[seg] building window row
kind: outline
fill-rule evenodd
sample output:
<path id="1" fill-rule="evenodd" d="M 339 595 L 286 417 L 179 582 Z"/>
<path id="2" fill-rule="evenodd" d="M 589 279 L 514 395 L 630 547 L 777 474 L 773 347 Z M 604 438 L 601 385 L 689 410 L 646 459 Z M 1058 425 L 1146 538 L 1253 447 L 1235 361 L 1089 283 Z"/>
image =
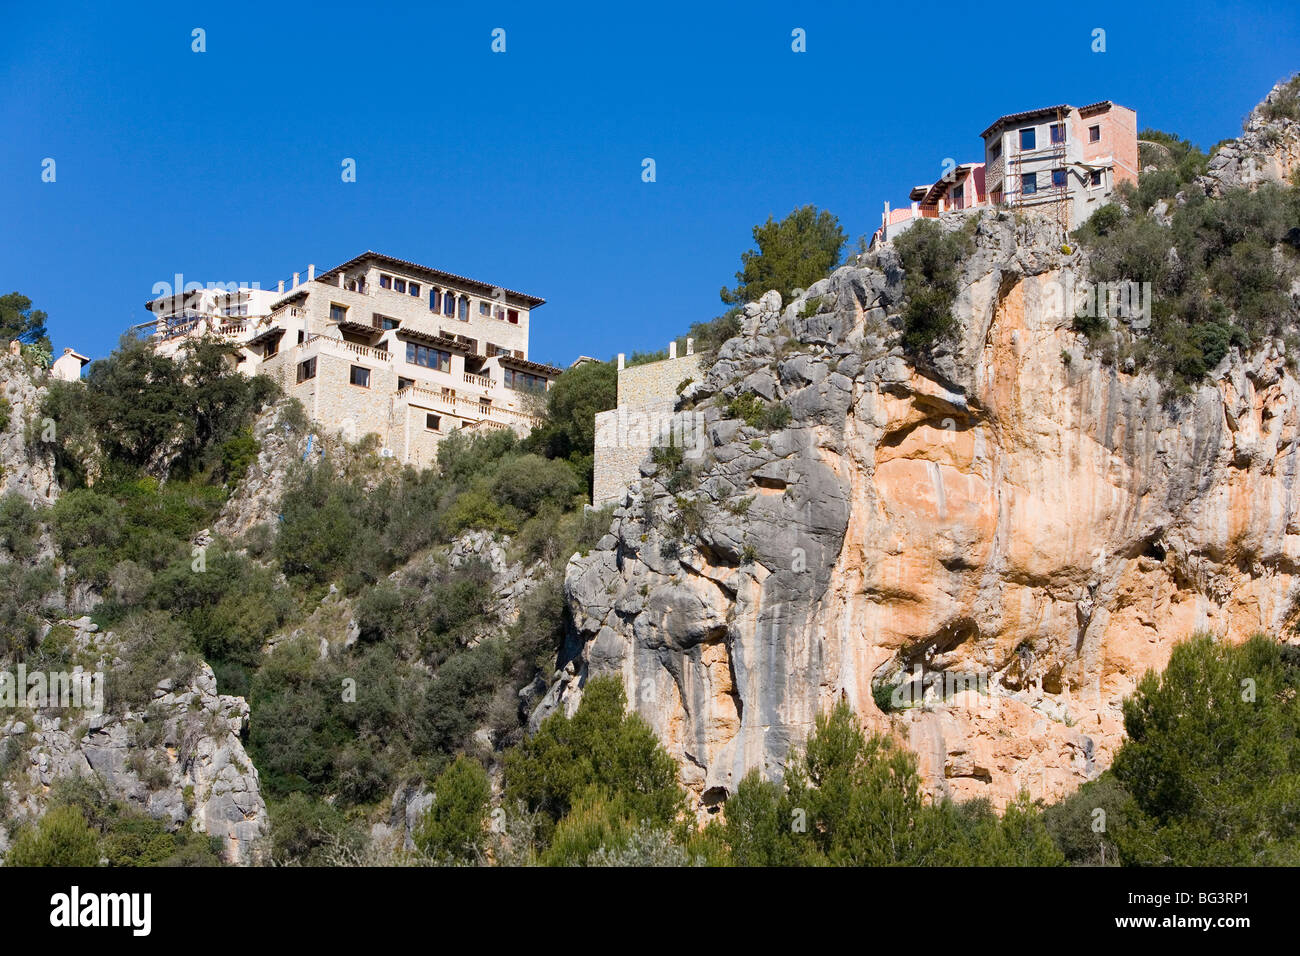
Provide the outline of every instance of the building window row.
<path id="1" fill-rule="evenodd" d="M 381 273 L 380 278 L 380 287 L 419 298 L 421 294 L 421 287 L 420 283 Z"/>
<path id="2" fill-rule="evenodd" d="M 406 359 L 407 363 L 449 373 L 451 354 L 446 351 L 409 342 L 408 341 Z"/>
<path id="3" fill-rule="evenodd" d="M 507 368 L 504 372 L 504 383 L 507 388 L 524 391 L 545 391 L 548 380 L 544 377 Z"/>
<path id="4" fill-rule="evenodd" d="M 435 313 L 465 321 L 469 321 L 470 297 L 452 291 L 430 288 L 428 295 L 429 310 Z M 419 297 L 421 293 L 421 284 L 390 275 L 380 273 L 380 287 L 401 293 Z M 478 314 L 482 317 L 491 317 L 513 324 L 519 324 L 519 313 L 518 309 L 496 308 L 487 300 L 478 300 Z"/>

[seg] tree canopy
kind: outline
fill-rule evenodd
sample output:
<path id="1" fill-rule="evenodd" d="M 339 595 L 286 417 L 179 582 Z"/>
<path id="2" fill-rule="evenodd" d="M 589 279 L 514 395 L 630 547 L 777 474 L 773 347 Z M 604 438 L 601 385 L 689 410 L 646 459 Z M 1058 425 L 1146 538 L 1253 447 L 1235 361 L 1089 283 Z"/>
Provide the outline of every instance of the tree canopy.
<path id="1" fill-rule="evenodd" d="M 47 350 L 50 345 L 45 324 L 47 316 L 44 311 L 33 309 L 31 299 L 15 291 L 0 297 L 0 347 L 15 339 L 27 345 L 43 345 Z"/>
<path id="2" fill-rule="evenodd" d="M 811 204 L 797 208 L 779 223 L 769 216 L 767 222 L 753 227 L 753 239 L 758 249 L 742 252 L 742 268 L 736 275 L 737 284 L 733 289 L 721 288 L 720 297 L 726 304 L 742 304 L 756 300 L 773 288 L 788 299 L 795 288 L 805 288 L 828 275 L 838 264 L 846 237 L 836 216 Z"/>

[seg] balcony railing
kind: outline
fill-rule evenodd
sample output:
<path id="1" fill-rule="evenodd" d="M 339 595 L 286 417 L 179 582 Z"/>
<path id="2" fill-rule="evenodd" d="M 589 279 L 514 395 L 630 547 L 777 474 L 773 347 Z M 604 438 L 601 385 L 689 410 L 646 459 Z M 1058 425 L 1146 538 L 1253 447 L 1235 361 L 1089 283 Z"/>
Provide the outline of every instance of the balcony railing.
<path id="1" fill-rule="evenodd" d="M 492 388 L 492 380 L 490 376 L 465 372 L 463 376 L 465 383 L 488 389 Z"/>
<path id="2" fill-rule="evenodd" d="M 303 347 L 314 344 L 318 344 L 327 351 L 347 358 L 349 354 L 385 362 L 391 362 L 393 356 L 387 351 L 346 341 L 319 333 L 313 333 L 306 338 L 302 344 Z"/>
<path id="3" fill-rule="evenodd" d="M 449 396 L 441 392 L 415 385 L 409 385 L 396 392 L 396 398 L 409 401 L 414 400 L 420 405 L 444 411 L 475 422 L 484 421 L 495 422 L 507 427 L 516 425 L 531 429 L 541 424 L 541 419 L 534 415 L 460 396 Z"/>

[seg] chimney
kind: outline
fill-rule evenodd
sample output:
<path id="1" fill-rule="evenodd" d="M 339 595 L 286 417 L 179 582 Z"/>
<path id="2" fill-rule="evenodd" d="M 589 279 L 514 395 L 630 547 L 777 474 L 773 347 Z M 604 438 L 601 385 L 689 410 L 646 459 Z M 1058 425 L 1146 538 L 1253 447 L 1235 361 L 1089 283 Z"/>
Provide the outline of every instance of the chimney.
<path id="1" fill-rule="evenodd" d="M 300 274 L 298 272 L 294 272 L 292 278 L 292 288 L 295 289 L 298 287 Z"/>
<path id="2" fill-rule="evenodd" d="M 618 353 L 617 358 L 617 370 L 622 371 L 625 366 L 625 353 Z"/>
<path id="3" fill-rule="evenodd" d="M 284 293 L 284 284 L 285 286 L 284 280 L 279 280 L 277 290 L 278 293 Z"/>
<path id="4" fill-rule="evenodd" d="M 314 264 L 309 264 L 308 268 L 307 277 L 307 281 L 314 281 L 315 275 L 315 268 Z"/>
<path id="5" fill-rule="evenodd" d="M 693 338 L 689 337 L 686 340 L 686 355 L 690 356 L 694 354 L 693 343 Z"/>
<path id="6" fill-rule="evenodd" d="M 338 284 L 340 288 L 345 288 L 345 275 L 341 270 L 338 277 Z"/>
<path id="7" fill-rule="evenodd" d="M 669 359 L 677 359 L 677 344 L 675 340 L 669 343 Z"/>

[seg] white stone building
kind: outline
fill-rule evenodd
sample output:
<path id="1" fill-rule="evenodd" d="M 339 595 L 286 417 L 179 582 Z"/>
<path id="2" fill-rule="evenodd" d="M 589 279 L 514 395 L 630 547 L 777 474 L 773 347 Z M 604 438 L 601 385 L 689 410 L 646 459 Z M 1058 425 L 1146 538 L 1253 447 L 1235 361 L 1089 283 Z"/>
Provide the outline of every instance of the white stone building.
<path id="1" fill-rule="evenodd" d="M 151 331 L 158 348 L 172 355 L 200 337 L 216 337 L 236 347 L 238 367 L 247 374 L 266 374 L 279 382 L 287 394 L 298 398 L 312 419 L 353 439 L 376 433 L 385 453 L 416 465 L 430 464 L 440 440 L 454 430 L 511 428 L 522 433 L 534 427 L 544 394 L 562 370 L 528 360 L 529 313 L 545 302 L 541 298 L 370 251 L 318 275 L 310 265 L 303 281 L 298 273 L 276 290 L 220 290 L 158 299 L 148 305 L 156 317 Z"/>

